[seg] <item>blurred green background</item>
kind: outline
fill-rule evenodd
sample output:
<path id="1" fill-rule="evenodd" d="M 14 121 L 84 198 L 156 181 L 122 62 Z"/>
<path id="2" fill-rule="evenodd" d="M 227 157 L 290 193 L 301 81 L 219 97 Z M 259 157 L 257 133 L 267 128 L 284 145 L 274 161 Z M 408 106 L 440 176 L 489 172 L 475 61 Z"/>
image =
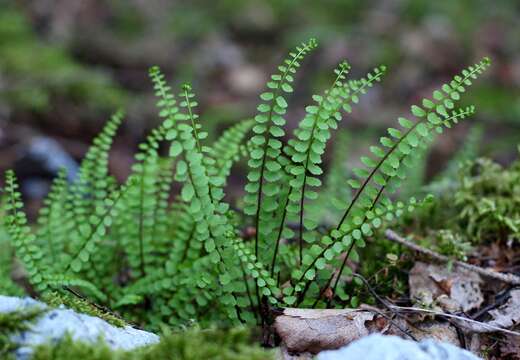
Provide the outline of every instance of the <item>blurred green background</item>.
<path id="1" fill-rule="evenodd" d="M 429 156 L 426 171 L 430 176 L 442 169 L 447 159 L 461 146 L 471 126 L 482 126 L 484 136 L 479 145 L 480 153 L 508 163 L 516 154 L 516 147 L 520 142 L 520 2 L 515 0 L 492 1 L 486 0 L 403 0 L 359 1 L 353 0 L 289 1 L 271 0 L 263 1 L 241 0 L 208 1 L 194 0 L 40 0 L 0 1 L 0 172 L 13 166 L 26 177 L 46 177 L 34 169 L 34 162 L 21 162 L 35 138 L 50 139 L 72 158 L 79 161 L 89 142 L 112 112 L 121 106 L 127 113 L 127 122 L 114 147 L 111 167 L 120 180 L 126 176 L 136 145 L 157 122 L 147 69 L 152 65 L 160 65 L 174 85 L 190 80 L 199 98 L 202 121 L 213 136 L 232 123 L 254 115 L 258 95 L 269 75 L 290 48 L 310 37 L 316 37 L 320 43 L 319 50 L 309 57 L 295 81 L 297 90 L 291 100 L 288 120 L 292 127 L 300 119 L 311 94 L 322 91 L 331 80 L 333 68 L 344 58 L 353 65 L 352 78 L 358 78 L 376 65 L 386 64 L 390 70 L 383 82 L 369 92 L 342 125 L 350 134 L 351 143 L 345 158 L 354 161 L 400 114 L 407 114 L 410 106 L 466 66 L 486 55 L 492 57 L 493 65 L 489 73 L 472 87 L 463 102 L 477 105 L 477 115 L 440 139 Z"/>

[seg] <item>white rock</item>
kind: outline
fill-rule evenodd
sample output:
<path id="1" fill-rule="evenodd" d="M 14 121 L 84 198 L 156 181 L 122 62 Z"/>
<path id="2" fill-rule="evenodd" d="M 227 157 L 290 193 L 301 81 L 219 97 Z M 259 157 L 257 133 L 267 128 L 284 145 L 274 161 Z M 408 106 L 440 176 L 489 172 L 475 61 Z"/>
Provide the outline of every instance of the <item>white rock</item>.
<path id="1" fill-rule="evenodd" d="M 480 360 L 477 356 L 467 351 L 450 344 L 438 342 L 431 339 L 424 340 L 417 342 L 400 338 L 396 336 L 386 336 L 378 334 L 373 334 L 355 341 L 348 345 L 337 350 L 326 351 L 322 352 L 317 356 L 318 360 L 347 360 L 351 359 L 374 360 Z"/>
<path id="2" fill-rule="evenodd" d="M 40 344 L 59 341 L 68 332 L 73 339 L 87 342 L 95 342 L 102 337 L 112 349 L 129 350 L 138 347 L 159 342 L 159 337 L 152 333 L 135 329 L 129 326 L 123 327 L 116 327 L 97 317 L 77 313 L 72 310 L 62 307 L 58 309 L 50 309 L 34 322 L 28 331 L 11 336 L 11 340 L 21 346 L 16 353 L 18 359 L 27 359 L 31 352 L 31 347 Z M 4 313 L 27 309 L 37 306 L 44 308 L 49 308 L 44 304 L 30 298 L 9 297 L 0 295 L 0 312 Z"/>

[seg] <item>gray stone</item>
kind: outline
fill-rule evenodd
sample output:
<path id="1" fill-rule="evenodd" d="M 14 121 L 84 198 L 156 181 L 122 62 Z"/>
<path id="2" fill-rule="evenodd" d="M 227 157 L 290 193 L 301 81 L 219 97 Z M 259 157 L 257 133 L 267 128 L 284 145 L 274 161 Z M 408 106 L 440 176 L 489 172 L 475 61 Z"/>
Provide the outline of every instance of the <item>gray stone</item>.
<path id="1" fill-rule="evenodd" d="M 0 312 L 4 313 L 16 311 L 22 311 L 36 306 L 48 310 L 32 324 L 29 330 L 19 334 L 13 334 L 11 340 L 21 346 L 16 353 L 17 359 L 29 359 L 33 346 L 45 343 L 56 343 L 68 333 L 73 339 L 92 343 L 101 338 L 113 349 L 130 350 L 142 346 L 157 343 L 160 337 L 152 333 L 136 329 L 129 326 L 123 327 L 116 327 L 99 318 L 79 313 L 64 307 L 53 309 L 38 301 L 28 298 L 9 297 L 0 295 Z"/>
<path id="2" fill-rule="evenodd" d="M 396 336 L 386 336 L 378 334 L 373 334 L 355 341 L 348 345 L 337 350 L 326 351 L 322 352 L 317 356 L 318 360 L 348 360 L 352 359 L 375 360 L 480 360 L 477 356 L 467 351 L 450 344 L 438 342 L 431 339 L 428 339 L 417 342 L 400 338 Z"/>

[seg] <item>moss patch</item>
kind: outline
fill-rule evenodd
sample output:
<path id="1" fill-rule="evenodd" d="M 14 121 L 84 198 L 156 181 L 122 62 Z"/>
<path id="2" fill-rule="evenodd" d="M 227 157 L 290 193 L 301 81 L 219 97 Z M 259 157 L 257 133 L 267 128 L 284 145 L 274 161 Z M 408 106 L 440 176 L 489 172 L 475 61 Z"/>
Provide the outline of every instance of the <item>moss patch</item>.
<path id="1" fill-rule="evenodd" d="M 11 336 L 21 332 L 26 331 L 35 320 L 48 310 L 36 306 L 35 307 L 7 313 L 0 313 L 0 358 L 4 359 L 8 357 L 13 351 L 17 349 L 17 345 L 10 340 Z"/>
<path id="2" fill-rule="evenodd" d="M 257 346 L 250 345 L 251 341 L 248 330 L 241 328 L 236 328 L 224 331 L 212 329 L 208 330 L 193 329 L 180 333 L 173 333 L 164 335 L 158 344 L 129 351 L 114 351 L 101 341 L 96 344 L 90 344 L 74 341 L 69 338 L 65 338 L 60 342 L 54 345 L 43 345 L 36 348 L 33 356 L 33 360 L 67 360 L 71 359 L 108 360 L 126 359 L 131 360 L 158 360 L 165 359 L 188 360 L 213 359 L 226 360 L 255 360 L 274 359 L 274 352 L 262 349 Z"/>

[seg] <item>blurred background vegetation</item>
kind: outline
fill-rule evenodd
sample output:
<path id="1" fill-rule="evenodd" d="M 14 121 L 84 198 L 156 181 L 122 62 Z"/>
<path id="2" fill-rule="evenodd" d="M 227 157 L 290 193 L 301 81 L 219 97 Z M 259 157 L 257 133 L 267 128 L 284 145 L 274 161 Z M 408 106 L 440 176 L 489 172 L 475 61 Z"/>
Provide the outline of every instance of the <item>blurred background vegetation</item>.
<path id="1" fill-rule="evenodd" d="M 492 1 L 482 0 L 433 1 L 429 0 L 323 0 L 319 1 L 241 0 L 204 1 L 200 0 L 0 0 L 0 172 L 13 167 L 20 175 L 26 194 L 37 200 L 44 194 L 57 163 L 73 165 L 84 153 L 88 143 L 111 113 L 122 107 L 128 113 L 126 124 L 115 144 L 111 166 L 118 179 L 125 179 L 137 143 L 157 122 L 147 69 L 152 65 L 160 65 L 175 85 L 190 80 L 200 100 L 203 123 L 214 137 L 230 124 L 254 114 L 258 96 L 268 77 L 290 47 L 310 37 L 317 37 L 321 47 L 306 62 L 298 78 L 288 117 L 293 125 L 300 119 L 312 93 L 321 92 L 331 80 L 332 70 L 343 58 L 353 65 L 352 77 L 357 78 L 376 65 L 387 64 L 389 75 L 364 98 L 342 125 L 350 135 L 345 161 L 356 159 L 399 115 L 408 113 L 409 106 L 460 70 L 485 55 L 492 57 L 493 65 L 489 75 L 472 87 L 464 102 L 477 104 L 478 115 L 440 139 L 430 154 L 424 170 L 429 177 L 442 170 L 448 158 L 460 148 L 472 126 L 480 126 L 483 136 L 478 145 L 478 152 L 507 164 L 515 155 L 520 139 L 520 2 L 513 0 Z"/>

